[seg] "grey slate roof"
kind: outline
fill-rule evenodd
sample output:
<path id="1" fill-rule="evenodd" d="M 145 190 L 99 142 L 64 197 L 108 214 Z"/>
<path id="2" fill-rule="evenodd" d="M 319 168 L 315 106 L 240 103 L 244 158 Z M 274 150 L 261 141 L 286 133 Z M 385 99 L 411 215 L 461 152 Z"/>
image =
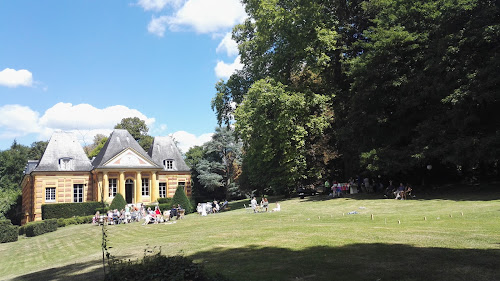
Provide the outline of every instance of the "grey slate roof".
<path id="1" fill-rule="evenodd" d="M 121 152 L 128 148 L 132 149 L 145 158 L 153 163 L 156 163 L 145 151 L 139 144 L 131 135 L 127 130 L 123 129 L 114 129 L 114 130 L 103 147 L 99 153 L 95 158 L 91 164 L 96 168 L 102 168 L 106 162 L 107 162 Z M 163 166 L 158 166 L 154 168 L 160 168 Z"/>
<path id="2" fill-rule="evenodd" d="M 171 137 L 155 137 L 152 145 L 149 150 L 149 154 L 156 164 L 163 168 L 166 172 L 167 171 L 163 163 L 164 160 L 173 160 L 173 169 L 168 170 L 169 171 L 190 171 L 190 168 L 186 164 L 180 152 Z"/>
<path id="3" fill-rule="evenodd" d="M 26 174 L 30 174 L 37 166 L 39 162 L 39 160 L 28 160 L 27 165 L 26 163 L 25 169 L 23 173 L 26 175 Z"/>
<path id="4" fill-rule="evenodd" d="M 37 167 L 32 171 L 91 171 L 93 167 L 90 161 L 86 155 L 82 147 L 73 133 L 67 132 L 55 132 L 52 136 L 42 157 L 39 162 Z M 62 166 L 60 164 L 61 159 L 70 159 L 70 165 Z M 30 165 L 28 161 L 28 169 Z"/>

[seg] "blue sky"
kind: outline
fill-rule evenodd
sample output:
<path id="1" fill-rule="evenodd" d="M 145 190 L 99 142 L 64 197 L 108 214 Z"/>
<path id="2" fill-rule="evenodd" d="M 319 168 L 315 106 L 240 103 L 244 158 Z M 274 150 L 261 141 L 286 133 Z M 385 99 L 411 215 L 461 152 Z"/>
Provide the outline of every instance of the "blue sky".
<path id="1" fill-rule="evenodd" d="M 125 117 L 137 116 L 147 121 L 152 136 L 174 135 L 184 152 L 192 145 L 201 144 L 209 139 L 216 125 L 215 115 L 210 106 L 210 102 L 215 93 L 214 85 L 220 79 L 226 79 L 236 69 L 241 68 L 235 42 L 231 40 L 229 33 L 234 25 L 243 21 L 246 16 L 239 0 L 143 0 L 121 1 L 18 1 L 0 1 L 0 150 L 8 149 L 14 139 L 23 144 L 28 145 L 37 140 L 48 140 L 52 132 L 59 130 L 74 131 L 83 142 L 90 143 L 96 133 L 109 134 L 115 124 Z"/>

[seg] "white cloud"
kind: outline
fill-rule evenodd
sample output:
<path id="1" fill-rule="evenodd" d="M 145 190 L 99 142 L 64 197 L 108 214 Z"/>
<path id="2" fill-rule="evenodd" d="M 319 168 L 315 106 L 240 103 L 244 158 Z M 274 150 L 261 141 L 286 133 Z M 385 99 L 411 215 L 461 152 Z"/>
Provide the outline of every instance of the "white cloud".
<path id="1" fill-rule="evenodd" d="M 243 6 L 239 0 L 188 0 L 179 8 L 174 10 L 172 14 L 167 16 L 153 17 L 148 26 L 149 32 L 161 37 L 164 35 L 167 25 L 170 30 L 177 31 L 184 28 L 191 29 L 199 33 L 212 33 L 231 28 L 235 25 L 242 22 L 247 16 Z"/>
<path id="2" fill-rule="evenodd" d="M 239 54 L 237 42 L 232 39 L 232 33 L 228 32 L 219 44 L 216 50 L 217 53 L 223 52 L 225 51 L 226 52 L 228 56 L 234 56 L 238 54 L 238 52 Z"/>
<path id="3" fill-rule="evenodd" d="M 10 139 L 26 135 L 30 133 L 36 133 L 41 132 L 41 128 L 38 124 L 39 114 L 38 112 L 34 111 L 28 107 L 19 105 L 5 105 L 0 107 L 0 139 Z"/>
<path id="4" fill-rule="evenodd" d="M 160 11 L 168 4 L 169 4 L 175 7 L 178 7 L 182 1 L 183 0 L 140 0 L 136 3 L 140 6 L 146 11 L 151 11 L 149 10 L 156 11 Z"/>
<path id="5" fill-rule="evenodd" d="M 5 86 L 13 88 L 20 86 L 32 86 L 33 82 L 32 73 L 29 71 L 24 69 L 18 70 L 16 71 L 15 69 L 5 68 L 4 70 L 0 71 L 0 86 Z"/>
<path id="6" fill-rule="evenodd" d="M 166 25 L 168 24 L 168 17 L 166 16 L 154 17 L 153 15 L 152 19 L 148 25 L 148 32 L 149 32 L 156 35 L 160 37 L 163 37 L 166 29 Z"/>
<path id="7" fill-rule="evenodd" d="M 178 142 L 178 146 L 182 153 L 186 153 L 189 149 L 190 148 L 196 146 L 200 146 L 207 142 L 211 140 L 213 133 L 209 133 L 203 134 L 197 137 L 196 135 L 189 133 L 185 131 L 178 131 L 172 134 L 174 139 Z"/>
<path id="8" fill-rule="evenodd" d="M 236 70 L 240 70 L 243 68 L 243 64 L 241 64 L 240 60 L 240 56 L 237 56 L 234 61 L 234 62 L 230 64 L 226 64 L 226 63 L 222 61 L 218 61 L 217 64 L 214 69 L 217 77 L 226 79 L 230 77 Z"/>
<path id="9" fill-rule="evenodd" d="M 46 110 L 41 117 L 39 113 L 25 106 L 17 105 L 7 105 L 0 107 L 0 139 L 11 139 L 26 136 L 30 134 L 34 134 L 38 140 L 48 140 L 54 131 L 67 131 L 74 132 L 81 141 L 88 144 L 92 142 L 95 135 L 100 134 L 109 135 L 116 124 L 120 122 L 122 118 L 133 117 L 138 117 L 146 122 L 149 127 L 154 127 L 155 118 L 149 118 L 137 110 L 120 105 L 112 106 L 100 109 L 88 104 L 83 104 L 73 105 L 69 103 L 59 103 Z"/>
<path id="10" fill-rule="evenodd" d="M 136 109 L 131 109 L 122 105 L 118 105 L 107 107 L 102 109 L 96 108 L 88 104 L 83 104 L 73 105 L 70 103 L 63 103 L 61 102 L 48 109 L 40 119 L 40 123 L 43 127 L 54 128 L 63 130 L 78 129 L 97 129 L 112 128 L 124 118 L 131 117 L 138 117 L 146 122 L 148 126 L 155 122 L 155 118 L 148 118 Z"/>

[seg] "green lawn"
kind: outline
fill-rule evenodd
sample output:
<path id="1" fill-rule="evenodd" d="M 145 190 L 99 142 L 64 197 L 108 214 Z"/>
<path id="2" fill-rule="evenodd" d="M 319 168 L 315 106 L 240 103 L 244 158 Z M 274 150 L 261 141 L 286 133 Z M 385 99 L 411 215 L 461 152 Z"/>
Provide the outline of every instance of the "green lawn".
<path id="1" fill-rule="evenodd" d="M 253 214 L 242 208 L 247 201 L 235 202 L 231 211 L 205 217 L 192 214 L 176 224 L 143 226 L 139 223 L 108 227 L 110 253 L 119 258 L 134 259 L 142 257 L 146 248 L 161 247 L 162 253 L 169 255 L 182 254 L 204 264 L 210 272 L 219 272 L 233 280 L 500 280 L 500 191 L 465 193 L 448 197 L 401 201 L 379 199 L 369 195 L 360 195 L 356 197 L 328 200 L 318 196 L 304 199 L 290 199 L 281 202 L 281 212 Z M 77 225 L 59 229 L 55 232 L 32 238 L 20 237 L 19 242 L 0 244 L 0 279 L 31 280 L 102 279 L 101 227 L 87 225 Z M 347 214 L 354 210 L 359 214 Z"/>

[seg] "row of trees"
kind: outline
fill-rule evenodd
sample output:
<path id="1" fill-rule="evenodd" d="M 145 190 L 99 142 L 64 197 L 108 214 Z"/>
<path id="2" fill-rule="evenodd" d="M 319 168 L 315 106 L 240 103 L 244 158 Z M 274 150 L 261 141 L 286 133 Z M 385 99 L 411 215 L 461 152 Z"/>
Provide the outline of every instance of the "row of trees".
<path id="1" fill-rule="evenodd" d="M 243 0 L 249 19 L 234 28 L 233 39 L 237 42 L 244 67 L 225 82 L 221 81 L 216 86 L 217 93 L 212 102 L 219 124 L 234 125 L 237 135 L 243 142 L 242 173 L 240 177 L 255 189 L 270 189 L 287 194 L 298 184 L 313 184 L 328 178 L 345 179 L 360 173 L 401 177 L 415 181 L 422 176 L 429 164 L 433 166 L 433 172 L 448 181 L 457 179 L 498 177 L 500 170 L 498 161 L 500 154 L 500 90 L 500 16 L 498 0 L 429 0 L 421 1 L 399 0 L 351 1 Z"/>

